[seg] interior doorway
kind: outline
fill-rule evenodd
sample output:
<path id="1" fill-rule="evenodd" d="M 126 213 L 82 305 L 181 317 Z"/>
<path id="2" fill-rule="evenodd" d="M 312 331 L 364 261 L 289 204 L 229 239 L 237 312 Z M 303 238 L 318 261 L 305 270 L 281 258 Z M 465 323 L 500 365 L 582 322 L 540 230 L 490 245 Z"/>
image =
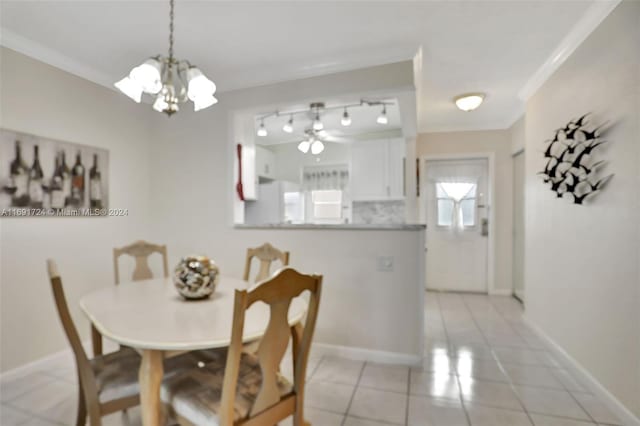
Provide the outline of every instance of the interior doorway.
<path id="1" fill-rule="evenodd" d="M 513 185 L 513 284 L 513 295 L 524 304 L 525 298 L 524 267 L 524 213 L 525 173 L 525 151 L 520 151 L 513 156 L 513 174 L 514 178 Z"/>
<path id="2" fill-rule="evenodd" d="M 475 292 L 487 293 L 489 289 L 489 224 L 490 178 L 488 158 L 457 158 L 455 159 L 427 159 L 425 166 L 425 214 L 427 226 L 426 285 L 429 290 Z"/>

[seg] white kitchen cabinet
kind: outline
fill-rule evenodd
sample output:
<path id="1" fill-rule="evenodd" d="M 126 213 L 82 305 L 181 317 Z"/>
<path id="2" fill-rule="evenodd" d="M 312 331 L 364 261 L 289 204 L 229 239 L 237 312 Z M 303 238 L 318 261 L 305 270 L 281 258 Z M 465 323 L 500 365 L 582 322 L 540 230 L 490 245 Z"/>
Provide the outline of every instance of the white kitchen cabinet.
<path id="1" fill-rule="evenodd" d="M 404 199 L 404 169 L 405 145 L 401 139 L 381 140 L 371 140 L 353 143 L 351 149 L 351 182 L 352 200 L 357 201 L 370 201 Z"/>
<path id="2" fill-rule="evenodd" d="M 388 143 L 388 175 L 389 197 L 393 199 L 401 199 L 405 197 L 405 167 L 406 148 L 403 140 L 390 140 Z"/>
<path id="3" fill-rule="evenodd" d="M 262 146 L 256 145 L 256 157 L 255 162 L 256 172 L 256 176 L 269 179 L 275 179 L 275 154 L 270 150 Z"/>

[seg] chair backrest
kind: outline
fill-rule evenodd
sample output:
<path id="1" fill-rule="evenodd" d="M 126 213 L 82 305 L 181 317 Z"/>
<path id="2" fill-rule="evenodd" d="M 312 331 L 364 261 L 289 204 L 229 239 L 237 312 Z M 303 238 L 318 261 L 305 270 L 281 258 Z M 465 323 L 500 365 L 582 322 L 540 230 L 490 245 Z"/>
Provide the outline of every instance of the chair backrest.
<path id="1" fill-rule="evenodd" d="M 234 404 L 242 350 L 242 336 L 246 311 L 256 302 L 263 302 L 270 306 L 270 318 L 264 335 L 260 342 L 257 354 L 262 374 L 262 384 L 255 401 L 249 413 L 249 418 L 277 404 L 280 400 L 280 393 L 278 389 L 278 377 L 279 367 L 288 345 L 291 327 L 288 322 L 288 313 L 291 301 L 305 291 L 310 293 L 307 315 L 302 333 L 293 339 L 295 351 L 293 358 L 295 368 L 293 393 L 303 392 L 308 357 L 317 317 L 322 284 L 322 275 L 304 275 L 291 268 L 281 269 L 274 277 L 250 291 L 236 289 L 231 341 L 227 357 L 221 403 L 221 425 L 233 424 Z"/>
<path id="2" fill-rule="evenodd" d="M 280 260 L 283 266 L 289 266 L 289 251 L 280 251 L 268 243 L 264 243 L 261 247 L 251 248 L 247 249 L 247 254 L 244 275 L 243 279 L 248 282 L 250 278 L 250 272 L 252 260 L 255 256 L 260 262 L 260 268 L 255 278 L 255 282 L 261 281 L 270 277 L 270 268 L 273 261 Z"/>
<path id="3" fill-rule="evenodd" d="M 97 387 L 91 366 L 69 311 L 62 283 L 55 260 L 47 259 L 47 268 L 58 314 L 63 326 L 64 331 L 73 351 L 82 385 L 87 391 L 97 393 Z"/>
<path id="4" fill-rule="evenodd" d="M 135 268 L 132 277 L 133 282 L 153 278 L 153 274 L 148 263 L 148 257 L 154 253 L 158 253 L 162 255 L 164 277 L 168 277 L 168 269 L 167 250 L 165 245 L 159 245 L 150 243 L 145 241 L 139 240 L 127 246 L 113 249 L 115 281 L 118 285 L 120 281 L 119 272 L 119 264 L 118 260 L 121 255 L 125 254 L 135 258 Z"/>

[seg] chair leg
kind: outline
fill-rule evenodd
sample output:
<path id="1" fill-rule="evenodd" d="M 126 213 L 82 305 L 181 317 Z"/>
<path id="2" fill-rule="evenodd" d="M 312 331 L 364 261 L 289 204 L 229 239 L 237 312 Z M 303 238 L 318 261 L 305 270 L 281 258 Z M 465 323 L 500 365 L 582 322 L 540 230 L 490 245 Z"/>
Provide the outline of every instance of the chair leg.
<path id="1" fill-rule="evenodd" d="M 302 410 L 296 410 L 296 411 L 293 416 L 293 425 L 296 426 L 311 426 L 311 423 L 308 422 L 304 420 L 303 414 Z"/>
<path id="2" fill-rule="evenodd" d="M 86 422 L 87 413 L 85 401 L 85 397 L 81 382 L 78 380 L 79 387 L 78 398 L 78 404 L 77 415 L 76 426 L 85 426 Z"/>

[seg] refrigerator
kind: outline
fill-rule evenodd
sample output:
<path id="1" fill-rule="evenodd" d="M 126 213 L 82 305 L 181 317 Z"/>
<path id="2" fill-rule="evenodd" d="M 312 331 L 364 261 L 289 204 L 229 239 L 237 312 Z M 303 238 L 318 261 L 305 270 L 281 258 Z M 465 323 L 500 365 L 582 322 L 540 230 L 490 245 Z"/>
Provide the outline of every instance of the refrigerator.
<path id="1" fill-rule="evenodd" d="M 288 223 L 304 223 L 304 195 L 300 190 L 300 185 L 293 182 L 275 180 L 270 182 L 260 183 L 257 189 L 257 200 L 245 201 L 245 224 L 252 225 L 279 224 Z"/>

